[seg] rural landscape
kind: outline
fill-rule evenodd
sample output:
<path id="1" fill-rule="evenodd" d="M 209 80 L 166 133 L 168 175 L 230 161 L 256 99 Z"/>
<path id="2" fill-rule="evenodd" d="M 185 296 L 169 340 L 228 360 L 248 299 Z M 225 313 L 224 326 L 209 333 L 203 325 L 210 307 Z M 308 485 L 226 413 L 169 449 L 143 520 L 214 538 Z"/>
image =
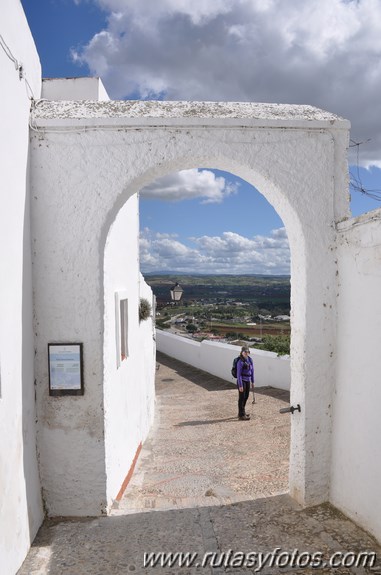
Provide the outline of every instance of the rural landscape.
<path id="1" fill-rule="evenodd" d="M 210 339 L 238 344 L 250 342 L 250 346 L 277 352 L 281 355 L 290 353 L 290 276 L 272 276 L 250 275 L 245 276 L 225 275 L 211 275 L 147 274 L 144 279 L 151 287 L 156 298 L 156 325 L 158 329 L 164 329 L 197 340 Z M 171 297 L 171 290 L 177 283 L 182 291 L 180 301 L 174 301 Z"/>

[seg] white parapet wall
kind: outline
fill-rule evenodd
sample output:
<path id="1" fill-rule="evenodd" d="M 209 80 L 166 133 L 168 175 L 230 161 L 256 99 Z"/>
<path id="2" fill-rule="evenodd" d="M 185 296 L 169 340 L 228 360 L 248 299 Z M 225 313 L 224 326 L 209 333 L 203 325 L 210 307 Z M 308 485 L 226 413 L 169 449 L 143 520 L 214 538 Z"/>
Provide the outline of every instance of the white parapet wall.
<path id="1" fill-rule="evenodd" d="M 234 345 L 206 340 L 200 342 L 196 342 L 188 338 L 166 332 L 158 329 L 156 335 L 157 350 L 165 354 L 230 382 L 235 385 L 236 381 L 231 375 L 232 360 L 239 354 L 240 348 Z M 255 368 L 255 383 L 257 387 L 264 387 L 268 386 L 285 390 L 290 390 L 290 356 L 277 356 L 277 353 L 250 348 Z"/>

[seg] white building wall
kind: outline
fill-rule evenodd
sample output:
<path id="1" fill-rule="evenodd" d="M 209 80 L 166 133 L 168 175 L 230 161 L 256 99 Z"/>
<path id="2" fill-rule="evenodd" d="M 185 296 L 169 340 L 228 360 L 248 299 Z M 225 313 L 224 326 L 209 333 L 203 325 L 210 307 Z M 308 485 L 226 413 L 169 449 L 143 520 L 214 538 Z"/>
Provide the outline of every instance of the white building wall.
<path id="1" fill-rule="evenodd" d="M 0 236 L 1 279 L 0 284 L 0 511 L 0 570 L 3 575 L 14 575 L 21 564 L 43 519 L 43 512 L 36 455 L 34 388 L 34 361 L 30 231 L 29 192 L 28 180 L 29 136 L 29 113 L 30 107 L 25 80 L 20 78 L 14 64 L 0 48 Z M 41 71 L 38 56 L 19 0 L 4 0 L 1 5 L 0 33 L 14 56 L 23 66 L 24 73 L 36 98 L 40 97 L 40 79 Z"/>
<path id="2" fill-rule="evenodd" d="M 139 347 L 137 355 L 138 366 L 142 376 L 141 381 L 145 382 L 143 386 L 141 395 L 142 403 L 140 407 L 141 415 L 140 414 L 141 422 L 141 441 L 143 442 L 147 435 L 153 422 L 155 405 L 155 386 L 156 364 L 156 331 L 154 317 L 152 316 L 144 321 L 140 322 L 139 331 Z M 151 303 L 153 314 L 155 307 L 155 299 L 151 288 L 144 280 L 143 276 L 140 274 L 140 298 L 144 298 Z M 143 363 L 138 359 L 141 355 L 143 358 Z"/>
<path id="3" fill-rule="evenodd" d="M 141 444 L 145 439 L 153 420 L 154 406 L 154 379 L 155 351 L 153 347 L 153 318 L 139 323 L 138 312 L 140 297 L 144 297 L 152 303 L 152 291 L 145 283 L 139 272 L 139 241 L 138 195 L 131 196 L 118 214 L 111 228 L 106 242 L 104 268 L 105 317 L 104 322 L 104 390 L 106 467 L 107 481 L 107 501 L 108 507 L 116 499 Z M 120 361 L 116 321 L 116 291 L 128 300 L 128 356 L 124 361 Z"/>
<path id="4" fill-rule="evenodd" d="M 94 240 L 93 222 L 90 208 L 82 199 L 87 187 L 94 191 L 81 164 L 75 170 L 71 165 L 56 179 L 55 165 L 50 163 L 39 164 L 34 152 L 31 164 L 32 202 L 33 281 L 34 289 L 36 360 L 35 364 L 38 425 L 37 433 L 40 473 L 46 510 L 49 516 L 69 515 L 74 516 L 86 515 L 97 516 L 107 511 L 104 429 L 103 350 L 103 251 Z M 49 381 L 47 347 L 48 343 L 83 343 L 84 375 L 84 396 L 50 397 L 48 387 Z M 43 179 L 37 177 L 37 171 L 42 173 Z"/>
<path id="5" fill-rule="evenodd" d="M 137 250 L 137 209 L 133 199 L 129 205 L 134 223 L 123 232 L 116 220 L 119 211 L 132 194 L 122 194 L 125 184 L 125 175 L 113 170 L 118 153 L 112 146 L 99 145 L 105 134 L 97 131 L 87 134 L 75 131 L 67 133 L 53 133 L 53 139 L 39 131 L 33 133 L 34 149 L 31 169 L 33 206 L 32 215 L 34 262 L 37 403 L 38 417 L 38 444 L 41 478 L 48 515 L 98 515 L 106 512 L 121 486 L 120 479 L 127 475 L 132 452 L 136 450 L 136 437 L 143 436 L 148 422 L 140 422 L 131 440 L 131 449 L 125 445 L 126 455 L 121 455 L 123 439 L 111 420 L 113 406 L 119 414 L 118 398 L 111 393 L 113 377 L 108 366 L 108 391 L 104 393 L 104 346 L 108 344 L 104 336 L 105 322 L 113 322 L 114 302 L 108 304 L 108 318 L 105 318 L 104 270 L 113 270 L 106 296 L 114 293 L 113 283 L 123 285 L 128 281 L 127 290 L 131 290 L 131 299 L 136 297 L 135 286 L 139 285 Z M 49 397 L 47 347 L 48 342 L 82 342 L 84 347 L 84 395 L 77 397 Z M 133 271 L 115 272 L 123 258 L 123 252 L 114 249 L 123 239 L 121 250 L 131 250 L 126 261 L 133 262 Z M 135 307 L 131 301 L 132 334 L 131 350 L 136 349 L 135 342 L 146 327 L 138 327 L 133 312 Z M 136 365 L 131 361 L 123 369 L 130 382 Z M 104 414 L 105 407 L 108 411 L 108 428 L 106 445 Z M 135 399 L 125 396 L 131 418 L 131 405 Z M 110 241 L 110 260 L 103 252 Z M 146 345 L 151 347 L 152 359 L 154 342 L 151 336 Z M 113 341 L 112 325 L 106 324 Z M 114 243 L 111 224 L 116 226 Z M 125 159 L 123 146 L 120 151 Z M 112 350 L 112 362 L 116 353 Z"/>
<path id="6" fill-rule="evenodd" d="M 379 440 L 381 436 L 381 419 L 380 415 L 381 395 L 381 360 L 380 345 L 381 323 L 381 210 L 379 209 L 339 225 L 338 243 L 339 279 L 338 306 L 338 337 L 337 382 L 334 405 L 333 446 L 332 461 L 331 502 L 381 540 L 381 500 L 380 496 L 381 474 L 381 460 L 379 450 Z"/>
<path id="7" fill-rule="evenodd" d="M 77 78 L 44 78 L 42 82 L 42 93 L 41 97 L 50 100 L 57 100 L 55 101 L 66 100 L 74 101 L 82 100 L 107 101 L 110 99 L 100 78 L 94 77 L 79 77 Z"/>
<path id="8" fill-rule="evenodd" d="M 157 330 L 157 349 L 165 354 L 223 379 L 236 386 L 236 381 L 231 375 L 232 360 L 239 355 L 240 348 L 234 345 L 224 343 L 208 341 L 196 342 L 188 338 L 166 332 L 161 330 Z M 269 386 L 285 390 L 290 390 L 290 361 L 289 356 L 277 356 L 276 353 L 250 348 L 255 370 L 255 386 L 260 387 Z"/>

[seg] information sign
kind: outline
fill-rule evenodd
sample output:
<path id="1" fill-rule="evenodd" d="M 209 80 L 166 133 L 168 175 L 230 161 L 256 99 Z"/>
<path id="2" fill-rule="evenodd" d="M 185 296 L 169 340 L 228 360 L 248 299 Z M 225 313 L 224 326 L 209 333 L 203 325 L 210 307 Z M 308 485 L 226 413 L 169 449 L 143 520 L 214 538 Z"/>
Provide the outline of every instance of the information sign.
<path id="1" fill-rule="evenodd" d="M 81 343 L 58 344 L 48 343 L 48 350 L 49 372 L 49 394 L 54 396 L 61 395 L 83 395 L 84 391 L 83 380 L 83 356 Z"/>

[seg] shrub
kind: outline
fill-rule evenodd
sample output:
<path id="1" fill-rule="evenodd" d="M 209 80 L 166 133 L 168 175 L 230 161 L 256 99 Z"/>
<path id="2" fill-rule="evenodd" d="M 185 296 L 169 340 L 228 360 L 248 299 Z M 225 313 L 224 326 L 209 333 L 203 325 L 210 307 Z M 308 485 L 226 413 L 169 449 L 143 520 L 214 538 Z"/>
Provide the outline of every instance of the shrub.
<path id="1" fill-rule="evenodd" d="M 152 309 L 151 305 L 147 299 L 143 298 L 140 299 L 139 310 L 139 321 L 143 321 L 148 319 L 151 315 L 152 311 Z"/>
<path id="2" fill-rule="evenodd" d="M 262 340 L 262 345 L 256 346 L 268 351 L 272 351 L 280 355 L 290 355 L 290 336 L 283 335 L 283 336 L 279 335 L 277 336 L 269 335 L 265 335 Z"/>

